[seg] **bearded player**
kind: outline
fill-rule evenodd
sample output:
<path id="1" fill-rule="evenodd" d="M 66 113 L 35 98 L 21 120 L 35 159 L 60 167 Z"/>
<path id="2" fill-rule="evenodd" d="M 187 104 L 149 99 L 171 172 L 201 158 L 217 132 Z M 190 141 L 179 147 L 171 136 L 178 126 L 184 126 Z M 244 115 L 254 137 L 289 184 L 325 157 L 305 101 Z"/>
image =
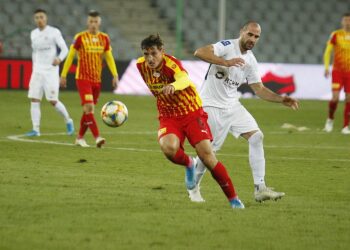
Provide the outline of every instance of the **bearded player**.
<path id="1" fill-rule="evenodd" d="M 328 78 L 330 73 L 329 72 L 329 68 L 332 51 L 334 50 L 333 64 L 332 73 L 332 98 L 328 105 L 329 112 L 328 113 L 328 117 L 323 131 L 330 132 L 333 130 L 334 116 L 339 100 L 340 91 L 344 88 L 345 96 L 344 118 L 343 127 L 341 131 L 342 134 L 350 134 L 349 124 L 350 114 L 350 13 L 345 13 L 342 18 L 342 29 L 337 30 L 332 33 L 326 47 L 324 54 L 325 77 Z"/>
<path id="2" fill-rule="evenodd" d="M 276 192 L 266 186 L 265 181 L 265 161 L 263 145 L 263 134 L 252 116 L 242 105 L 239 101 L 239 94 L 237 90 L 240 85 L 248 83 L 257 96 L 267 101 L 280 103 L 293 109 L 298 109 L 298 103 L 295 99 L 285 96 L 279 96 L 265 87 L 262 83 L 258 70 L 257 62 L 251 50 L 258 41 L 261 33 L 261 29 L 258 23 L 252 21 L 245 24 L 240 31 L 240 37 L 236 39 L 220 41 L 214 44 L 203 47 L 196 50 L 195 56 L 202 60 L 210 63 L 210 65 L 200 94 L 203 100 L 203 106 L 209 117 L 208 122 L 213 135 L 213 140 L 212 144 L 215 152 L 220 150 L 229 132 L 236 138 L 241 137 L 247 140 L 249 147 L 249 160 L 253 176 L 255 190 L 254 194 L 256 201 L 262 201 L 271 199 L 276 200 L 286 195 L 281 192 Z M 189 190 L 190 199 L 194 201 L 199 201 L 203 200 L 199 190 L 199 185 L 205 171 L 205 166 L 199 158 L 196 174 L 197 185 L 195 189 Z"/>
<path id="3" fill-rule="evenodd" d="M 196 161 L 187 155 L 184 151 L 184 142 L 186 137 L 195 150 L 200 159 L 210 171 L 213 177 L 220 186 L 228 199 L 232 208 L 244 209 L 244 205 L 238 198 L 231 180 L 223 164 L 218 161 L 213 152 L 210 142 L 212 138 L 210 130 L 207 123 L 207 114 L 203 111 L 201 100 L 192 81 L 190 80 L 186 71 L 177 59 L 164 53 L 163 42 L 159 35 L 150 35 L 141 42 L 141 48 L 144 56 L 137 60 L 137 67 L 143 79 L 150 90 L 157 100 L 157 104 L 160 124 L 158 132 L 159 143 L 162 151 L 169 160 L 176 164 L 186 167 L 186 176 L 185 180 L 187 189 L 191 190 L 196 186 L 195 174 L 195 169 Z"/>
<path id="4" fill-rule="evenodd" d="M 73 44 L 72 44 L 61 74 L 61 85 L 66 88 L 66 76 L 76 54 L 78 54 L 78 64 L 76 74 L 76 83 L 80 96 L 83 107 L 83 114 L 81 118 L 79 133 L 75 143 L 78 146 L 86 147 L 90 146 L 85 142 L 84 135 L 89 127 L 96 141 L 96 146 L 100 147 L 105 143 L 105 139 L 100 136 L 98 127 L 94 115 L 94 107 L 97 103 L 101 87 L 101 77 L 103 57 L 104 57 L 113 76 L 112 84 L 113 88 L 116 88 L 118 81 L 118 77 L 117 70 L 113 56 L 109 36 L 99 30 L 101 23 L 101 17 L 97 11 L 90 11 L 87 20 L 88 30 L 79 33 L 75 36 Z"/>
<path id="5" fill-rule="evenodd" d="M 65 58 L 67 56 L 68 50 L 67 46 L 59 30 L 47 24 L 47 14 L 45 10 L 41 9 L 37 9 L 34 13 L 34 18 L 37 28 L 32 31 L 30 36 L 31 40 L 31 45 L 33 50 L 32 54 L 33 70 L 30 81 L 29 86 L 28 98 L 31 98 L 31 106 L 30 110 L 33 129 L 25 135 L 28 136 L 40 136 L 40 126 L 41 112 L 40 105 L 42 97 L 44 93 L 46 98 L 61 116 L 63 117 L 66 124 L 67 134 L 72 135 L 74 132 L 74 128 L 73 121 L 70 117 L 64 104 L 58 99 L 59 93 L 59 65 Z M 60 54 L 57 53 L 57 48 L 60 48 Z"/>

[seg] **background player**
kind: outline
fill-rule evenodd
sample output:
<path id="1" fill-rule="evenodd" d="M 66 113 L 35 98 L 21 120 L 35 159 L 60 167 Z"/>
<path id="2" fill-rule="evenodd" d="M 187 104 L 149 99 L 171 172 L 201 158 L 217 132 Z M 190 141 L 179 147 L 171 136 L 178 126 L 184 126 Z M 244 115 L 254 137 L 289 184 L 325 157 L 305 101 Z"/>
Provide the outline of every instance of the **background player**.
<path id="1" fill-rule="evenodd" d="M 150 35 L 141 42 L 141 47 L 144 56 L 138 59 L 137 63 L 137 67 L 144 81 L 152 93 L 157 99 L 157 103 L 160 125 L 158 133 L 159 143 L 162 151 L 169 160 L 176 164 L 182 165 L 186 167 L 186 185 L 188 189 L 194 188 L 196 184 L 194 172 L 195 172 L 195 161 L 184 152 L 183 144 L 186 137 L 191 144 L 195 148 L 198 156 L 210 170 L 213 177 L 221 187 L 229 201 L 232 208 L 244 208 L 243 204 L 238 198 L 231 180 L 225 168 L 222 163 L 218 162 L 213 152 L 210 142 L 212 138 L 210 130 L 207 123 L 207 114 L 203 111 L 201 100 L 195 88 L 186 71 L 178 60 L 164 53 L 163 43 L 159 35 Z"/>
<path id="2" fill-rule="evenodd" d="M 246 139 L 249 144 L 249 160 L 253 175 L 255 190 L 254 194 L 257 201 L 263 201 L 269 199 L 275 200 L 284 196 L 284 193 L 274 191 L 266 187 L 265 182 L 265 162 L 263 144 L 263 134 L 252 116 L 242 105 L 239 101 L 239 94 L 237 89 L 241 84 L 246 83 L 252 88 L 256 95 L 265 100 L 273 102 L 281 103 L 294 109 L 298 109 L 298 102 L 288 96 L 283 97 L 276 94 L 265 87 L 261 81 L 258 70 L 257 62 L 251 50 L 258 41 L 261 33 L 261 29 L 259 24 L 251 21 L 245 24 L 242 28 L 238 39 L 220 41 L 215 44 L 200 48 L 195 52 L 195 56 L 210 64 L 201 92 L 204 109 L 208 114 L 208 122 L 212 132 L 214 139 L 212 143 L 214 151 L 218 151 L 224 142 L 229 132 L 237 138 L 240 136 Z M 202 200 L 199 190 L 199 184 L 205 171 L 203 163 L 199 160 L 196 173 L 198 186 L 194 189 L 189 191 L 191 200 Z"/>
<path id="3" fill-rule="evenodd" d="M 83 107 L 83 114 L 80 123 L 80 129 L 75 144 L 84 147 L 90 146 L 85 142 L 84 135 L 89 127 L 96 141 L 96 146 L 100 147 L 105 143 L 105 139 L 100 136 L 97 124 L 94 115 L 94 105 L 97 103 L 100 92 L 101 82 L 102 62 L 104 57 L 113 76 L 112 84 L 113 88 L 117 88 L 118 79 L 118 75 L 110 44 L 109 35 L 99 31 L 101 23 L 101 17 L 97 11 L 90 11 L 88 15 L 87 22 L 88 30 L 79 33 L 75 36 L 74 41 L 70 48 L 68 56 L 61 74 L 61 85 L 66 88 L 66 77 L 69 69 L 72 63 L 76 53 L 78 53 L 78 64 L 76 74 L 76 83 L 80 96 Z"/>
<path id="4" fill-rule="evenodd" d="M 346 134 L 350 134 L 349 124 L 350 114 L 350 13 L 345 13 L 342 18 L 342 29 L 337 30 L 332 33 L 326 47 L 324 54 L 325 77 L 328 78 L 329 76 L 329 68 L 331 55 L 334 48 L 333 66 L 332 71 L 332 98 L 329 104 L 329 110 L 328 117 L 323 131 L 330 132 L 333 130 L 334 116 L 339 100 L 339 95 L 342 88 L 344 88 L 345 96 L 344 119 L 343 127 L 340 133 Z"/>
<path id="5" fill-rule="evenodd" d="M 46 98 L 52 105 L 56 109 L 58 113 L 62 115 L 66 124 L 67 133 L 71 136 L 74 132 L 74 128 L 73 121 L 70 117 L 63 103 L 58 99 L 59 91 L 59 64 L 66 57 L 68 50 L 65 42 L 59 30 L 47 24 L 47 14 L 45 10 L 41 9 L 37 9 L 34 13 L 34 18 L 37 28 L 32 31 L 30 36 L 31 40 L 33 69 L 29 85 L 29 89 L 28 96 L 31 100 L 31 108 L 30 110 L 33 129 L 25 135 L 30 136 L 40 136 L 40 126 L 41 112 L 40 105 L 42 97 L 44 93 Z M 57 54 L 57 46 L 60 50 L 59 56 Z"/>

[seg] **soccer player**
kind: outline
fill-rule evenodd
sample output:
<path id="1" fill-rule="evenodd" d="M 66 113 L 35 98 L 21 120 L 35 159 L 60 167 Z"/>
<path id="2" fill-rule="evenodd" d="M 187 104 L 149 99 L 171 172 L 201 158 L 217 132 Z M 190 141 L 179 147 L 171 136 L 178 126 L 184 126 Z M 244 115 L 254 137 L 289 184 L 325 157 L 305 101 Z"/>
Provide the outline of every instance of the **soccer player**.
<path id="1" fill-rule="evenodd" d="M 208 123 L 213 135 L 213 140 L 212 144 L 215 152 L 220 150 L 229 132 L 236 138 L 241 137 L 247 140 L 249 147 L 249 160 L 253 176 L 255 191 L 254 190 L 255 199 L 260 202 L 266 200 L 271 199 L 275 200 L 285 195 L 283 192 L 276 192 L 266 186 L 265 181 L 265 161 L 263 145 L 263 134 L 252 116 L 242 105 L 239 101 L 239 95 L 237 88 L 244 83 L 248 83 L 257 96 L 267 101 L 280 103 L 293 109 L 298 109 L 298 101 L 287 96 L 283 97 L 271 91 L 262 84 L 258 71 L 257 61 L 251 51 L 259 39 L 261 32 L 260 24 L 250 21 L 243 26 L 240 31 L 240 37 L 237 39 L 218 41 L 217 43 L 205 46 L 196 50 L 194 55 L 202 60 L 210 63 L 210 65 L 200 94 L 202 98 L 204 110 L 209 114 Z M 200 182 L 205 171 L 205 167 L 199 158 L 196 170 L 196 177 L 197 183 L 196 188 L 189 190 L 190 199 L 196 201 L 202 199 L 199 189 Z"/>
<path id="2" fill-rule="evenodd" d="M 210 130 L 207 123 L 207 114 L 203 111 L 201 100 L 192 81 L 190 80 L 186 71 L 177 59 L 164 53 L 163 42 L 159 35 L 150 35 L 141 42 L 141 48 L 144 55 L 137 60 L 137 67 L 143 79 L 150 90 L 157 100 L 157 104 L 160 124 L 158 132 L 158 137 L 161 150 L 169 160 L 176 164 L 186 167 L 186 176 L 185 180 L 187 189 L 191 189 L 195 187 L 195 168 L 196 162 L 184 152 L 184 141 L 186 137 L 189 142 L 195 149 L 199 157 L 202 161 L 209 169 L 213 177 L 220 186 L 228 199 L 232 208 L 244 209 L 244 205 L 238 198 L 231 180 L 223 164 L 218 161 L 213 152 L 210 142 L 212 138 Z"/>
<path id="3" fill-rule="evenodd" d="M 41 9 L 37 9 L 34 13 L 34 18 L 37 28 L 32 31 L 30 37 L 31 37 L 32 53 L 33 71 L 30 79 L 28 96 L 31 100 L 31 108 L 30 110 L 33 129 L 25 135 L 30 136 L 40 136 L 40 126 L 41 112 L 40 105 L 42 97 L 44 93 L 46 98 L 63 118 L 66 124 L 67 134 L 72 135 L 74 132 L 74 128 L 73 121 L 70 117 L 63 103 L 58 99 L 59 93 L 59 65 L 66 56 L 68 52 L 67 46 L 59 30 L 47 24 L 47 14 L 45 10 Z M 57 52 L 57 46 L 60 50 L 60 53 Z"/>
<path id="4" fill-rule="evenodd" d="M 87 129 L 89 127 L 96 141 L 96 146 L 100 147 L 105 143 L 105 139 L 100 136 L 97 124 L 94 115 L 94 105 L 96 105 L 100 93 L 101 83 L 102 62 L 104 57 L 113 76 L 112 84 L 113 88 L 116 88 L 119 80 L 116 65 L 113 56 L 109 37 L 106 33 L 100 32 L 101 19 L 100 14 L 96 11 L 90 11 L 88 15 L 87 22 L 88 30 L 79 33 L 75 36 L 74 41 L 70 48 L 69 53 L 61 73 L 61 85 L 66 88 L 66 76 L 76 54 L 78 54 L 78 64 L 76 74 L 76 83 L 80 96 L 83 109 L 83 114 L 81 118 L 79 133 L 75 143 L 76 145 L 84 147 L 89 147 L 84 138 Z"/>
<path id="5" fill-rule="evenodd" d="M 343 127 L 341 131 L 342 134 L 350 134 L 349 124 L 350 114 L 350 13 L 345 13 L 342 18 L 342 29 L 337 30 L 332 33 L 329 40 L 328 40 L 324 55 L 325 77 L 328 78 L 330 74 L 329 69 L 331 55 L 334 48 L 333 66 L 332 71 L 332 98 L 328 105 L 329 112 L 328 113 L 328 117 L 323 131 L 330 132 L 333 130 L 334 116 L 339 100 L 340 91 L 344 88 L 345 96 L 344 119 Z"/>

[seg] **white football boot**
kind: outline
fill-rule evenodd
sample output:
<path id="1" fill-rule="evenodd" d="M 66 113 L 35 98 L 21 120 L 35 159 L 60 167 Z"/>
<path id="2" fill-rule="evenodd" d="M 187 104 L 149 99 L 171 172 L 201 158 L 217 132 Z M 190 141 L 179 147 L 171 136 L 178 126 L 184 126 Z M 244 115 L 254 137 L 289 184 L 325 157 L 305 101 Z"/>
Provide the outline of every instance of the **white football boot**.
<path id="1" fill-rule="evenodd" d="M 326 121 L 325 126 L 323 130 L 324 131 L 328 133 L 332 131 L 333 129 L 333 120 L 328 118 Z"/>
<path id="2" fill-rule="evenodd" d="M 350 134 L 350 130 L 348 126 L 344 127 L 341 131 L 341 133 L 346 135 Z"/>
<path id="3" fill-rule="evenodd" d="M 266 200 L 275 200 L 275 201 L 282 198 L 286 194 L 283 192 L 279 192 L 273 191 L 273 188 L 265 187 L 267 186 L 263 186 L 261 187 L 257 186 L 256 185 L 254 194 L 256 202 L 262 202 Z"/>
<path id="4" fill-rule="evenodd" d="M 83 147 L 88 147 L 90 146 L 86 143 L 85 139 L 81 138 L 77 138 L 75 142 L 75 145 Z"/>
<path id="5" fill-rule="evenodd" d="M 200 191 L 200 187 L 198 183 L 192 190 L 187 190 L 189 195 L 190 200 L 193 202 L 199 202 L 197 203 L 205 202 L 205 201 L 202 197 Z"/>
<path id="6" fill-rule="evenodd" d="M 99 137 L 97 138 L 96 139 L 96 146 L 99 148 L 101 148 L 103 144 L 105 144 L 106 141 L 105 138 Z"/>

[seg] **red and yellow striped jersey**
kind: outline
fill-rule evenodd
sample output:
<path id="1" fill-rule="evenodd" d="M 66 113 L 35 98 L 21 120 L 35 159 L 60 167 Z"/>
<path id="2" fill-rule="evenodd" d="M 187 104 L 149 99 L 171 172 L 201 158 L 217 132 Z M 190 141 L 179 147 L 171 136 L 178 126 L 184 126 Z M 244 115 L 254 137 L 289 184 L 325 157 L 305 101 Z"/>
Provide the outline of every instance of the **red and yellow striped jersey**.
<path id="1" fill-rule="evenodd" d="M 137 67 L 144 81 L 152 93 L 157 99 L 157 105 L 160 117 L 176 117 L 183 116 L 198 110 L 202 107 L 202 102 L 196 90 L 195 86 L 188 77 L 186 70 L 182 66 L 181 62 L 174 57 L 164 54 L 162 64 L 156 69 L 150 69 L 147 65 L 144 57 L 140 57 L 137 61 Z M 174 83 L 176 79 L 186 74 L 186 81 L 189 81 L 189 86 L 183 89 L 175 91 L 174 95 L 164 95 L 161 91 L 164 86 Z"/>
<path id="2" fill-rule="evenodd" d="M 346 73 L 350 72 L 350 32 L 346 32 L 345 30 L 341 29 L 340 29 L 333 32 L 328 43 L 332 45 L 333 45 L 334 49 L 333 68 L 333 70 L 338 71 L 346 72 Z"/>
<path id="3" fill-rule="evenodd" d="M 106 33 L 100 32 L 98 34 L 94 35 L 88 32 L 89 31 L 85 31 L 77 34 L 74 39 L 73 45 L 74 49 L 78 52 L 78 64 L 76 74 L 76 79 L 84 80 L 88 80 L 94 82 L 101 82 L 102 63 L 103 59 L 103 54 L 107 51 L 112 50 L 109 37 Z"/>

